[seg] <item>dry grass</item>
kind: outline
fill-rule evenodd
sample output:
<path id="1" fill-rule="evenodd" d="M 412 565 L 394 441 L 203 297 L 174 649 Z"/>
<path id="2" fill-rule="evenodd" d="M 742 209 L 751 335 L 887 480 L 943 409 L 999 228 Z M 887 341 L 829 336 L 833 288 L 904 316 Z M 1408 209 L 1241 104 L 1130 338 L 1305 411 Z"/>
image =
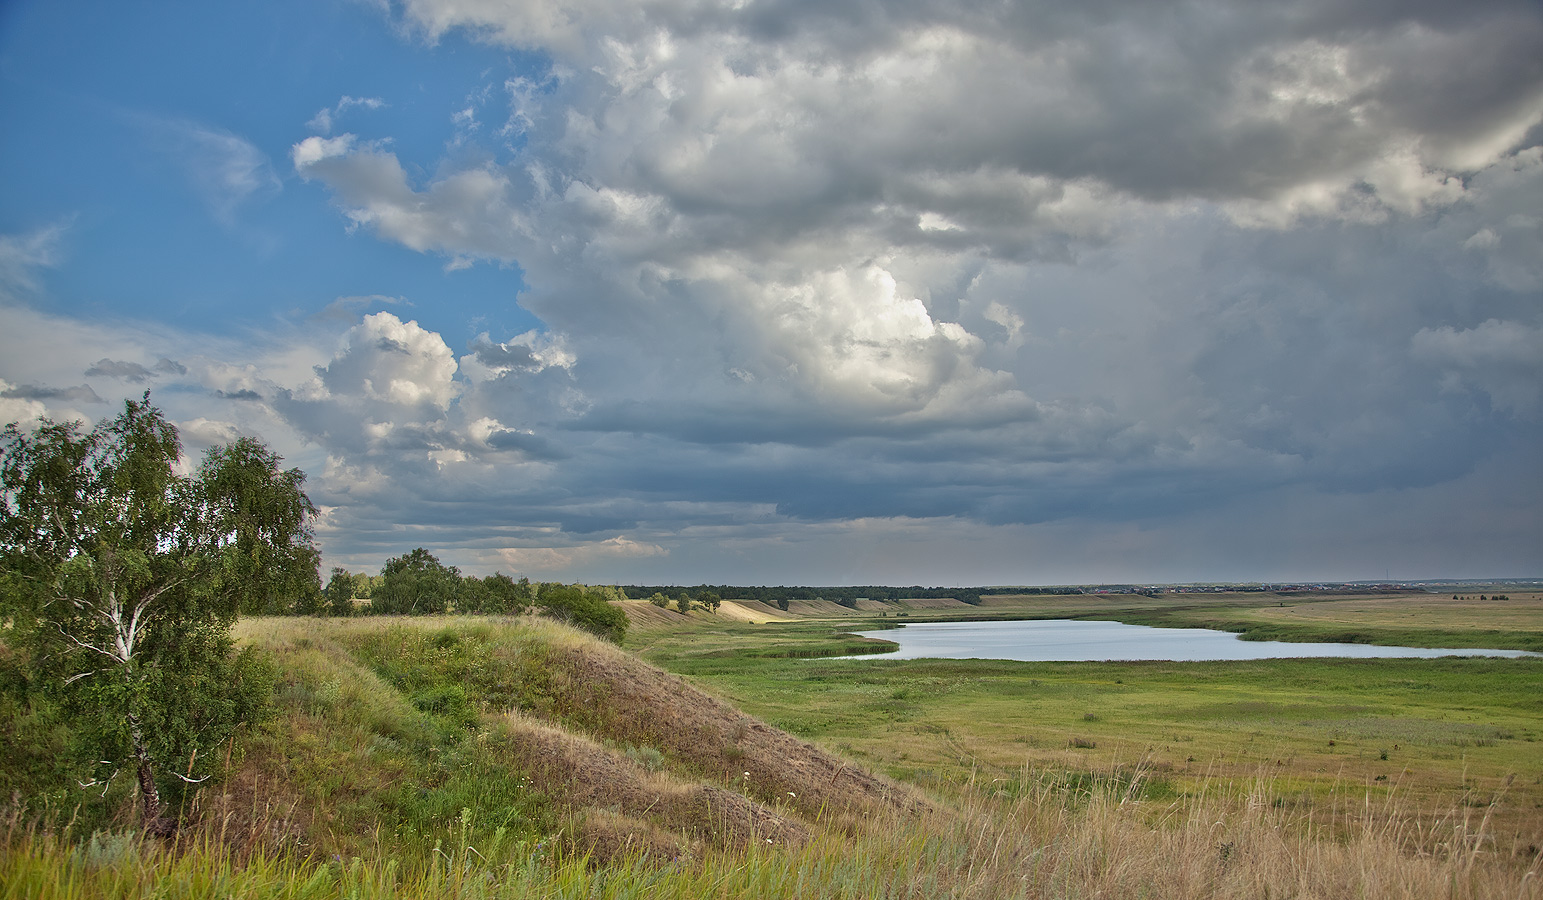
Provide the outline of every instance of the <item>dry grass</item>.
<path id="1" fill-rule="evenodd" d="M 642 846 L 667 847 L 668 856 L 678 856 L 691 845 L 680 842 L 681 835 L 718 848 L 741 847 L 756 841 L 786 846 L 802 842 L 809 832 L 804 825 L 774 809 L 718 786 L 688 781 L 667 772 L 650 770 L 627 754 L 566 730 L 546 725 L 514 712 L 506 716 L 497 738 L 507 754 L 507 762 L 523 771 L 548 795 L 562 798 L 571 818 L 580 822 L 580 844 L 608 854 L 617 850 L 636 851 L 640 844 L 614 840 L 619 831 L 637 828 Z"/>
<path id="2" fill-rule="evenodd" d="M 1195 797 L 1158 804 L 1136 802 L 1114 790 L 1090 795 L 1082 806 L 1059 799 L 1047 780 L 1005 810 L 967 801 L 958 828 L 979 829 L 979 836 L 970 839 L 972 867 L 965 875 L 968 896 L 1060 896 L 1260 898 L 1265 897 L 1332 898 L 1539 897 L 1537 858 L 1525 867 L 1497 857 L 1487 832 L 1484 811 L 1458 811 L 1431 820 L 1408 816 L 1395 798 L 1349 806 L 1329 825 L 1317 824 L 1272 803 L 1269 779 L 1261 777 L 1248 786 L 1212 784 Z"/>
<path id="3" fill-rule="evenodd" d="M 829 752 L 752 717 L 681 679 L 614 647 L 594 640 L 555 651 L 548 659 L 559 696 L 558 716 L 594 735 L 629 744 L 653 747 L 685 768 L 764 802 L 789 805 L 807 815 L 864 814 L 886 807 L 913 808 L 926 804 L 915 791 L 869 772 Z"/>

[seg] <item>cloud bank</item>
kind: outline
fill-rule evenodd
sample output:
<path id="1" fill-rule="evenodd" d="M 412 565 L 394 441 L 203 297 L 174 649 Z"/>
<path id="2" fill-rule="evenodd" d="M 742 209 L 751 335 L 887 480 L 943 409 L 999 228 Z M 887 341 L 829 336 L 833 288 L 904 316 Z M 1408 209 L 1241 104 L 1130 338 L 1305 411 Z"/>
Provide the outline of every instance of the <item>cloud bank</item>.
<path id="1" fill-rule="evenodd" d="M 427 47 L 462 37 L 543 59 L 542 72 L 490 73 L 448 117 L 442 157 L 408 158 L 390 134 L 337 131 L 346 111 L 396 102 L 347 96 L 317 114 L 289 152 L 294 173 L 339 210 L 342 226 L 457 269 L 478 265 L 519 271 L 519 302 L 546 326 L 518 336 L 483 333 L 458 345 L 399 310 L 356 317 L 341 299 L 321 321 L 339 325 L 308 372 L 194 365 L 176 352 L 147 346 L 137 362 L 100 357 L 88 380 L 177 378 L 241 399 L 325 462 L 316 474 L 330 554 L 359 567 L 422 543 L 469 567 L 618 580 L 1033 582 L 1114 579 L 1373 577 L 1392 565 L 1429 566 L 1410 575 L 1529 574 L 1541 563 L 1543 478 L 1533 449 L 1543 437 L 1543 15 L 1534 3 L 1126 3 L 586 2 L 411 0 L 391 7 L 392 25 Z"/>

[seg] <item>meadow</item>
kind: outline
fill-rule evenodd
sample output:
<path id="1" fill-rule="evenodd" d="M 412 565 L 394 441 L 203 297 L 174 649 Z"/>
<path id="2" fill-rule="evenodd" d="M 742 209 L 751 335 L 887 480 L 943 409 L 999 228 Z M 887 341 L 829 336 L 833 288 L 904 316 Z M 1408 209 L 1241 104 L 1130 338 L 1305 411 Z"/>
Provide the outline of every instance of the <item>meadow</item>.
<path id="1" fill-rule="evenodd" d="M 1375 801 L 1396 797 L 1409 815 L 1434 816 L 1457 808 L 1486 808 L 1499 846 L 1524 860 L 1543 840 L 1543 659 L 1315 659 L 1193 663 L 1159 662 L 1032 663 L 978 660 L 804 659 L 763 655 L 800 630 L 816 643 L 833 639 L 813 622 L 752 626 L 711 623 L 701 616 L 675 632 L 638 634 L 645 657 L 717 690 L 737 705 L 779 727 L 816 739 L 897 778 L 921 784 L 1011 785 L 1023 770 L 1054 771 L 1071 784 L 1110 777 L 1140 782 L 1142 796 L 1165 797 L 1196 792 L 1203 784 L 1267 782 L 1272 804 L 1328 813 L 1348 796 Z M 1434 642 L 1454 635 L 1454 618 L 1487 627 L 1459 633 L 1471 647 L 1483 637 L 1516 630 L 1494 622 L 1520 605 L 1536 612 L 1541 602 L 1471 604 L 1422 598 L 1413 610 L 1401 609 L 1395 599 L 1338 598 L 1300 605 L 1327 620 L 1355 621 L 1356 611 L 1370 607 L 1406 628 L 1436 622 L 1424 635 Z M 1108 616 L 1107 600 L 1034 600 L 1037 613 Z M 1236 598 L 1208 598 L 1198 615 L 1240 616 L 1283 609 L 1246 596 L 1253 608 L 1227 608 Z M 830 632 L 873 624 L 865 616 L 825 623 Z M 957 610 L 932 614 L 957 619 Z M 912 609 L 913 622 L 928 615 Z"/>
<path id="2" fill-rule="evenodd" d="M 783 611 L 757 604 L 681 613 L 628 601 L 632 628 L 621 650 L 544 619 L 467 617 L 243 620 L 238 636 L 272 655 L 280 672 L 274 717 L 233 752 L 224 782 L 197 795 L 177 844 L 138 839 L 123 826 L 43 829 L 11 815 L 0 898 L 131 896 L 336 897 L 1540 897 L 1543 862 L 1543 659 L 1304 660 L 1210 663 L 1031 663 L 826 657 L 885 646 L 847 633 L 905 619 L 1067 615 L 1270 616 L 1280 597 L 992 598 L 977 607 L 934 602 L 857 610 L 811 602 Z M 1334 626 L 1363 621 L 1437 633 L 1516 633 L 1503 602 L 1462 609 L 1434 601 L 1416 617 L 1384 598 L 1349 597 L 1299 604 Z"/>

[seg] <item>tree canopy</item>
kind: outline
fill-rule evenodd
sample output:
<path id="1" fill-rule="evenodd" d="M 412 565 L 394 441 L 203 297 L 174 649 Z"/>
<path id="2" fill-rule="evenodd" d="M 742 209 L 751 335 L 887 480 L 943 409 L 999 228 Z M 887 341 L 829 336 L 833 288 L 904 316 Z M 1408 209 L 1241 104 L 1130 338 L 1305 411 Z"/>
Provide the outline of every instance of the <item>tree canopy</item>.
<path id="1" fill-rule="evenodd" d="M 210 449 L 192 475 L 178 475 L 182 449 L 176 429 L 149 401 L 148 391 L 141 401 L 127 401 L 123 413 L 86 431 L 80 423 L 41 420 L 29 431 L 12 422 L 4 431 L 0 472 L 0 583 L 14 643 L 30 654 L 31 687 L 72 708 L 93 740 L 94 759 L 106 768 L 91 777 L 111 780 L 121 764 L 134 769 L 147 825 L 163 827 L 158 779 L 199 780 L 199 759 L 257 713 L 268 695 L 258 663 L 233 652 L 229 629 L 241 611 L 275 611 L 319 594 L 316 551 L 308 521 L 316 510 L 302 490 L 304 473 L 279 468 L 280 458 L 251 437 Z"/>
<path id="2" fill-rule="evenodd" d="M 420 547 L 406 554 L 388 560 L 382 570 L 382 580 L 371 596 L 371 611 L 377 613 L 419 615 L 443 613 L 458 601 L 462 587 L 462 576 L 456 567 L 443 565 L 437 557 Z"/>

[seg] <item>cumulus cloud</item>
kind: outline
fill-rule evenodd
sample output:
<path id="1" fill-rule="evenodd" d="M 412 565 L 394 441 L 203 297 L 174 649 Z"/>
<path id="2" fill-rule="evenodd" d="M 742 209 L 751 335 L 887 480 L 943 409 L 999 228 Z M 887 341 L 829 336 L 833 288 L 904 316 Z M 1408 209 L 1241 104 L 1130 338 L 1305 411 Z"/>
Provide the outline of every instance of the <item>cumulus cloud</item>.
<path id="1" fill-rule="evenodd" d="M 316 366 L 313 378 L 294 389 L 281 390 L 274 404 L 300 431 L 329 446 L 361 454 L 399 445 L 431 447 L 461 386 L 455 379 L 456 359 L 438 334 L 426 331 L 415 322 L 404 322 L 387 311 L 369 315 L 346 333 L 336 354 L 326 366 Z"/>
<path id="2" fill-rule="evenodd" d="M 325 180 L 335 191 L 353 225 L 373 228 L 382 235 L 417 250 L 488 259 L 511 259 L 509 233 L 527 233 L 513 204 L 505 196 L 514 188 L 502 173 L 486 168 L 458 171 L 429 184 L 424 192 L 415 191 L 396 156 L 378 146 L 362 144 L 350 133 L 333 138 L 309 137 L 294 146 L 291 155 L 296 169 L 304 178 Z"/>
<path id="3" fill-rule="evenodd" d="M 454 28 L 555 55 L 564 73 L 550 94 L 521 94 L 517 109 L 530 143 L 507 163 L 444 168 L 417 184 L 387 145 L 344 137 L 304 139 L 293 151 L 297 172 L 327 184 L 353 224 L 459 267 L 477 259 L 519 263 L 531 288 L 521 302 L 575 341 L 590 341 L 617 373 L 595 415 L 635 409 L 669 427 L 648 402 L 660 385 L 638 369 L 690 384 L 703 405 L 775 411 L 784 402 L 828 409 L 856 430 L 904 418 L 956 418 L 966 406 L 1034 415 L 1033 389 L 986 362 L 1024 334 L 999 322 L 1022 298 L 981 296 L 982 308 L 962 310 L 969 281 L 1024 265 L 1070 262 L 1127 237 L 1137 223 L 1190 214 L 1196 201 L 1212 204 L 1235 223 L 1283 230 L 1308 217 L 1371 225 L 1472 201 L 1464 178 L 1500 164 L 1543 115 L 1543 74 L 1535 60 L 1543 26 L 1524 6 L 1492 4 L 1461 18 L 1296 4 L 1288 16 L 1251 8 L 1175 17 L 1134 5 L 1098 12 L 1038 7 L 991 10 L 922 3 L 875 11 L 842 3 L 816 14 L 781 3 L 708 10 L 663 3 L 484 7 L 426 1 L 406 4 L 406 19 L 433 39 Z M 1462 59 L 1487 46 L 1482 66 L 1426 66 L 1430 54 Z M 625 349 L 624 334 L 672 361 L 660 367 Z M 587 377 L 603 378 L 605 363 L 586 362 Z"/>

